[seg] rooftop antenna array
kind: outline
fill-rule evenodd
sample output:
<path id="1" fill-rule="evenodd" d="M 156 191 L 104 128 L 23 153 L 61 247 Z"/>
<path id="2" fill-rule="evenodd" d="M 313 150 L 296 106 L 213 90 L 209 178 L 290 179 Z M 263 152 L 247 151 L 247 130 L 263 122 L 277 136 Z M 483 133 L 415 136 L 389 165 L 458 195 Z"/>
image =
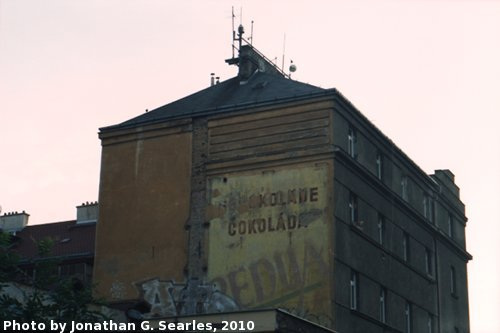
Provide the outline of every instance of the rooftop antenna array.
<path id="1" fill-rule="evenodd" d="M 274 61 L 269 59 L 259 51 L 253 47 L 253 32 L 254 20 L 251 21 L 251 34 L 247 41 L 243 36 L 245 32 L 244 28 L 242 24 L 242 9 L 240 9 L 240 23 L 237 30 L 235 28 L 235 21 L 234 6 L 232 6 L 232 16 L 231 14 L 232 22 L 232 58 L 226 59 L 226 63 L 230 65 L 239 65 L 239 53 L 241 49 L 243 42 L 251 46 L 253 50 L 275 67 L 282 75 L 288 78 L 291 78 L 291 72 L 295 72 L 296 68 L 292 60 L 289 70 L 288 74 L 284 71 L 285 53 L 286 34 L 284 34 L 283 49 L 282 61 L 281 68 L 277 65 L 277 56 Z M 237 58 L 234 51 L 238 51 L 238 56 Z"/>
<path id="2" fill-rule="evenodd" d="M 232 8 L 232 35 L 233 33 L 232 40 L 232 58 L 235 58 L 234 51 L 234 42 L 236 39 L 234 24 L 234 17 L 235 19 L 234 10 L 234 5 Z"/>
<path id="3" fill-rule="evenodd" d="M 244 41 L 251 45 L 252 45 L 252 43 L 245 40 L 244 40 L 243 36 L 244 32 L 244 28 L 242 24 L 242 9 L 240 9 L 240 23 L 238 27 L 238 32 L 236 35 L 235 24 L 234 20 L 235 22 L 234 5 L 232 8 L 232 28 L 233 36 L 232 53 L 232 57 L 234 60 L 235 56 L 235 50 L 237 50 L 241 49 L 242 43 Z M 238 48 L 236 48 L 235 44 L 236 40 L 238 43 Z M 252 22 L 252 35 L 253 35 L 253 20 Z M 250 37 L 250 42 L 253 36 L 251 36 Z"/>

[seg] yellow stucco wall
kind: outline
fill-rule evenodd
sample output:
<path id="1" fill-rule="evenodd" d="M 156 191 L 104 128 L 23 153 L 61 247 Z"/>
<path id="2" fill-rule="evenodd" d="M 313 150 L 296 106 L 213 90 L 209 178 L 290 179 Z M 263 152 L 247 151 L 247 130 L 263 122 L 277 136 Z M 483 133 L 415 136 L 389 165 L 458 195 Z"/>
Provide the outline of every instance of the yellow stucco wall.
<path id="1" fill-rule="evenodd" d="M 155 132 L 147 138 L 140 135 L 131 134 L 131 138 L 120 141 L 115 137 L 104 138 L 103 143 L 99 199 L 99 218 L 97 226 L 96 252 L 94 270 L 94 280 L 97 284 L 97 294 L 111 301 L 132 299 L 140 297 L 141 288 L 136 285 L 144 280 L 153 278 L 184 281 L 183 270 L 186 264 L 187 250 L 187 235 L 184 227 L 189 215 L 191 156 L 191 132 L 173 131 L 167 133 Z"/>
<path id="2" fill-rule="evenodd" d="M 223 293 L 234 299 L 241 308 L 246 309 L 279 307 L 330 326 L 332 321 L 330 301 L 331 291 L 331 222 L 330 218 L 331 188 L 331 163 L 324 162 L 289 166 L 213 176 L 208 181 L 208 198 L 207 218 L 210 222 L 208 238 L 208 279 L 214 282 Z"/>

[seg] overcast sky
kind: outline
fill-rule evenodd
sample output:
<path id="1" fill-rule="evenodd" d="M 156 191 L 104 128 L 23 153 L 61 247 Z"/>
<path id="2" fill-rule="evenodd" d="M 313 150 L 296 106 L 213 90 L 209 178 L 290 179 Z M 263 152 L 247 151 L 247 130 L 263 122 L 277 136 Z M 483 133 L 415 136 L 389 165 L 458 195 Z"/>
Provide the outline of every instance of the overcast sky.
<path id="1" fill-rule="evenodd" d="M 238 68 L 227 66 L 223 60 L 231 57 L 231 5 L 239 17 L 241 7 L 248 38 L 254 19 L 254 46 L 280 65 L 286 33 L 285 65 L 292 59 L 298 68 L 294 79 L 327 88 L 336 87 L 378 127 L 428 173 L 438 169 L 449 169 L 455 174 L 469 218 L 467 229 L 468 250 L 475 258 L 469 265 L 469 287 L 472 333 L 500 333 L 500 240 L 500 0 L 447 0 L 253 1 L 53 0 L 0 0 L 0 204 L 5 212 L 26 210 L 30 215 L 30 224 L 70 220 L 76 217 L 75 205 L 98 199 L 101 146 L 97 136 L 98 128 L 118 123 L 209 86 L 211 71 L 225 80 L 235 75 Z"/>

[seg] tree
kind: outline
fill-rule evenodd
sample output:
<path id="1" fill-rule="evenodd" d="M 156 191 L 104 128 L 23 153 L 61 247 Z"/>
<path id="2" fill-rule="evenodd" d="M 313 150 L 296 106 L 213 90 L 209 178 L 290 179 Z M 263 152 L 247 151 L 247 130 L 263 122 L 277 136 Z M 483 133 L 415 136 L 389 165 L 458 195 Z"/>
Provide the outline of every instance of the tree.
<path id="1" fill-rule="evenodd" d="M 21 322 L 34 322 L 47 324 L 52 320 L 62 323 L 68 323 L 72 321 L 83 322 L 101 322 L 108 319 L 105 315 L 101 314 L 94 305 L 103 305 L 102 301 L 95 299 L 92 295 L 92 288 L 84 284 L 76 278 L 59 279 L 57 272 L 58 261 L 48 259 L 54 242 L 50 238 L 38 242 L 38 252 L 41 259 L 34 262 L 34 276 L 28 276 L 19 268 L 20 258 L 12 249 L 12 235 L 0 231 L 0 321 L 13 320 Z M 21 276 L 24 283 L 22 289 L 18 288 L 23 296 L 21 300 L 5 292 L 5 289 L 14 287 Z"/>

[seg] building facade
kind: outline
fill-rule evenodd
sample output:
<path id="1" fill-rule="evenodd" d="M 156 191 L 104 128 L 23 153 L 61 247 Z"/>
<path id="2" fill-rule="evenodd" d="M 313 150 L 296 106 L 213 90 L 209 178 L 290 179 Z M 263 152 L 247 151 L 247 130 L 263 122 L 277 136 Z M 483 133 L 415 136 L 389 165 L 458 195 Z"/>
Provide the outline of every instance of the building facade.
<path id="1" fill-rule="evenodd" d="M 453 175 L 449 170 L 439 170 L 429 176 L 335 89 L 324 89 L 292 80 L 250 45 L 242 45 L 237 58 L 228 59 L 228 63 L 238 65 L 240 73 L 235 77 L 122 123 L 100 129 L 102 157 L 94 275 L 98 294 L 118 306 L 129 307 L 145 300 L 151 307 L 145 315 L 163 317 L 275 308 L 340 332 L 469 332 L 466 264 L 471 258 L 465 247 L 465 213 Z"/>
<path id="2" fill-rule="evenodd" d="M 36 274 L 37 263 L 45 261 L 52 261 L 55 265 L 55 275 L 61 278 L 75 278 L 86 285 L 92 285 L 96 227 L 98 212 L 98 202 L 88 202 L 76 207 L 76 220 L 33 225 L 28 225 L 29 215 L 25 212 L 11 212 L 0 216 L 0 231 L 11 234 L 11 250 L 19 256 L 19 266 L 21 274 L 17 277 L 17 282 L 25 282 L 32 283 L 32 279 Z M 48 253 L 40 254 L 40 243 L 45 241 L 49 242 Z"/>

